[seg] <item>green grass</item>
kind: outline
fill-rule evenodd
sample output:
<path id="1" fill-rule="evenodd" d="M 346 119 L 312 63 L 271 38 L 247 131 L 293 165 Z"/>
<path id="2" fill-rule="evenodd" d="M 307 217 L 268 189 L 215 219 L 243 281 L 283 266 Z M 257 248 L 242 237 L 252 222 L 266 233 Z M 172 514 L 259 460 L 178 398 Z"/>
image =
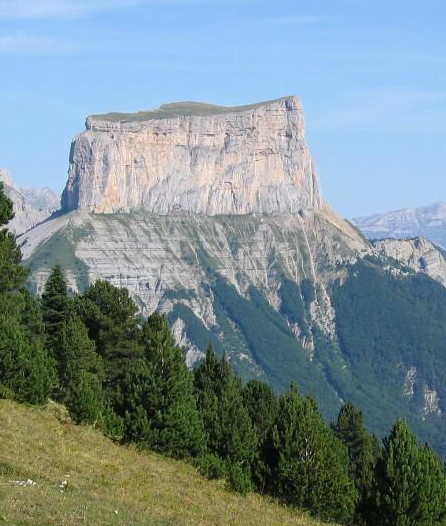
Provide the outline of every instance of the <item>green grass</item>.
<path id="1" fill-rule="evenodd" d="M 126 122 L 143 121 L 165 119 L 180 116 L 206 116 L 247 111 L 252 110 L 269 103 L 279 101 L 288 97 L 284 97 L 283 99 L 279 99 L 241 106 L 230 107 L 189 101 L 173 103 L 162 105 L 159 109 L 139 112 L 135 113 L 125 113 L 113 112 L 105 114 L 91 115 L 90 118 L 115 122 Z"/>
<path id="2" fill-rule="evenodd" d="M 0 404 L 0 524 L 19 526 L 73 526 L 77 525 L 102 526 L 219 526 L 254 526 L 273 525 L 318 526 L 322 524 L 299 511 L 285 508 L 273 501 L 254 494 L 243 497 L 226 491 L 221 482 L 208 481 L 198 475 L 193 467 L 185 463 L 164 458 L 149 452 L 138 452 L 135 448 L 116 445 L 92 428 L 73 425 L 60 406 L 51 404 L 46 408 L 31 408 L 1 399 Z M 17 486 L 14 481 L 34 480 L 35 486 Z M 64 480 L 68 481 L 66 489 L 62 490 L 59 485 Z"/>

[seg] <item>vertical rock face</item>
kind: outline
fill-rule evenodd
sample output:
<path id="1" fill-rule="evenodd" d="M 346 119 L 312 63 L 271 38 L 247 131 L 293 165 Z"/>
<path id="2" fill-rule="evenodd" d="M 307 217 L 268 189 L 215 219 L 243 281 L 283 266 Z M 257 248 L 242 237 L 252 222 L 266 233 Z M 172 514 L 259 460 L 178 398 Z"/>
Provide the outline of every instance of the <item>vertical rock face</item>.
<path id="1" fill-rule="evenodd" d="M 65 210 L 81 209 L 99 213 L 107 213 L 140 209 L 162 214 L 180 210 L 210 215 L 223 214 L 270 213 L 295 213 L 302 209 L 321 209 L 321 197 L 318 177 L 305 138 L 305 129 L 300 101 L 295 96 L 253 105 L 231 108 L 194 103 L 181 103 L 162 106 L 159 110 L 134 114 L 111 114 L 88 117 L 86 125 L 87 131 L 78 135 L 72 143 L 68 181 L 63 195 L 62 204 Z"/>

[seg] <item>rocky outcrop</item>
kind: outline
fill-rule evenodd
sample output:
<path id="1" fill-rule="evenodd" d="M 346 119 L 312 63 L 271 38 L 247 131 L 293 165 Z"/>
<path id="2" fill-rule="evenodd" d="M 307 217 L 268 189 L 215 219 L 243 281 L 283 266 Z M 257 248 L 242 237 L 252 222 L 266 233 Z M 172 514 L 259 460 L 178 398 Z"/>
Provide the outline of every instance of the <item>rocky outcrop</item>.
<path id="1" fill-rule="evenodd" d="M 194 103 L 181 103 L 162 106 L 159 110 L 134 114 L 111 114 L 88 117 L 86 124 L 87 130 L 76 137 L 72 143 L 68 181 L 63 195 L 62 204 L 65 210 L 79 209 L 97 213 L 125 212 L 140 209 L 159 214 L 166 214 L 178 210 L 210 215 L 260 213 L 296 213 L 300 210 L 319 210 L 322 204 L 318 176 L 305 139 L 305 129 L 300 101 L 295 96 L 248 106 L 231 108 Z"/>
<path id="2" fill-rule="evenodd" d="M 0 180 L 4 185 L 4 191 L 13 203 L 14 217 L 7 225 L 9 230 L 15 234 L 19 235 L 29 230 L 49 217 L 53 211 L 59 207 L 55 204 L 59 201 L 56 195 L 50 189 L 22 189 L 15 187 L 8 171 L 0 169 Z"/>
<path id="3" fill-rule="evenodd" d="M 378 252 L 384 256 L 392 258 L 416 271 L 425 273 L 434 279 L 446 286 L 446 260 L 442 251 L 431 242 L 423 238 L 416 238 L 414 239 L 401 240 L 395 239 L 387 239 L 373 242 L 373 245 Z"/>
<path id="4" fill-rule="evenodd" d="M 373 239 L 394 238 L 399 239 L 412 238 L 421 236 L 426 238 L 445 249 L 446 247 L 446 203 L 440 202 L 419 208 L 408 208 L 375 215 L 361 217 L 351 220 L 363 233 L 368 238 Z"/>

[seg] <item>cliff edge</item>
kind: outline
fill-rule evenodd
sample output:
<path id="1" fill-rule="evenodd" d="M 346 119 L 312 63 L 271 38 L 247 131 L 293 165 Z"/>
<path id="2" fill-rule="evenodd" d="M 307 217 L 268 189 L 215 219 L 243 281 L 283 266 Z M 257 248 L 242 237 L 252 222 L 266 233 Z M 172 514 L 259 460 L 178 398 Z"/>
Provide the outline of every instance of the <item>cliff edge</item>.
<path id="1" fill-rule="evenodd" d="M 188 102 L 164 105 L 158 110 L 133 114 L 112 113 L 87 117 L 86 131 L 76 136 L 72 143 L 68 181 L 62 197 L 62 206 L 67 211 L 77 209 L 98 213 L 126 212 L 139 209 L 165 215 L 174 210 L 179 210 L 209 215 L 259 213 L 296 213 L 303 209 L 321 209 L 322 201 L 318 176 L 305 139 L 305 129 L 301 103 L 297 97 L 286 97 L 277 100 L 234 108 Z"/>

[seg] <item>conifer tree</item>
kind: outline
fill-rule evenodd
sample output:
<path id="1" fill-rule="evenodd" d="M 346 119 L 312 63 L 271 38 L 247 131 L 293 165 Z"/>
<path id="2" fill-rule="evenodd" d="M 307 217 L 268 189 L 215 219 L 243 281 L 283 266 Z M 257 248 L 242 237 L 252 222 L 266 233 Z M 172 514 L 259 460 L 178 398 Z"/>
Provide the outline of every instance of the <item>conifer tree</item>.
<path id="1" fill-rule="evenodd" d="M 34 333 L 37 325 L 32 322 L 32 310 L 27 314 L 27 307 L 35 308 L 24 289 L 24 285 L 27 274 L 27 270 L 21 266 L 21 253 L 13 235 L 4 228 L 0 232 L 0 396 L 10 396 L 22 401 L 33 403 L 43 403 L 49 394 L 51 385 L 50 376 L 51 367 L 46 353 L 42 346 L 39 335 Z M 11 201 L 6 197 L 3 191 L 3 186 L 0 182 L 0 226 L 6 224 L 13 216 Z"/>
<path id="2" fill-rule="evenodd" d="M 417 439 L 404 420 L 398 420 L 394 426 L 388 438 L 384 439 L 384 448 L 377 464 L 376 513 L 373 523 L 382 526 L 433 526 L 445 524 L 446 516 L 446 492 L 444 468 L 430 448 L 426 447 L 420 448 L 417 443 Z"/>
<path id="3" fill-rule="evenodd" d="M 5 225 L 14 217 L 13 206 L 12 202 L 6 195 L 4 191 L 4 183 L 0 181 L 0 226 Z"/>
<path id="4" fill-rule="evenodd" d="M 73 311 L 64 323 L 61 333 L 58 367 L 59 371 L 61 398 L 68 408 L 75 421 L 92 423 L 101 422 L 104 409 L 104 400 L 102 390 L 103 371 L 101 358 L 95 351 L 94 343 L 89 339 L 86 327 L 78 316 Z"/>
<path id="5" fill-rule="evenodd" d="M 139 345 L 140 334 L 139 321 L 136 315 L 138 310 L 136 305 L 129 295 L 128 290 L 124 288 L 119 288 L 104 280 L 97 280 L 76 303 L 77 310 L 88 329 L 89 337 L 95 342 L 97 352 L 102 356 L 107 377 L 107 384 L 114 390 L 128 361 L 141 356 Z"/>
<path id="6" fill-rule="evenodd" d="M 125 288 L 119 288 L 104 280 L 97 280 L 86 292 L 83 296 L 75 299 L 75 308 L 88 330 L 89 337 L 95 344 L 96 350 L 102 359 L 104 374 L 103 390 L 106 409 L 105 424 L 109 432 L 116 437 L 120 437 L 124 431 L 123 420 L 126 410 L 124 400 L 124 378 L 130 371 L 134 371 L 136 365 L 143 356 L 140 343 L 141 335 L 138 319 L 136 315 L 138 309 Z"/>
<path id="7" fill-rule="evenodd" d="M 56 363 L 60 363 L 61 338 L 67 321 L 72 310 L 72 304 L 71 300 L 68 296 L 67 285 L 60 266 L 56 265 L 53 269 L 51 274 L 45 284 L 44 290 L 41 299 L 42 313 L 45 329 L 45 344 L 48 351 Z"/>
<path id="8" fill-rule="evenodd" d="M 0 396 L 12 397 L 22 402 L 38 404 L 44 403 L 50 394 L 52 384 L 51 363 L 38 338 L 33 339 L 26 327 L 21 322 L 21 312 L 24 306 L 23 297 L 19 294 L 12 296 L 0 295 Z"/>
<path id="9" fill-rule="evenodd" d="M 205 440 L 202 418 L 197 408 L 197 402 L 193 388 L 193 376 L 187 368 L 182 350 L 177 346 L 170 330 L 166 316 L 155 312 L 148 319 L 143 328 L 142 341 L 145 361 L 134 362 L 133 369 L 124 379 L 126 418 L 126 439 L 142 440 L 147 446 L 173 456 L 182 458 L 200 455 L 203 451 Z"/>
<path id="10" fill-rule="evenodd" d="M 208 434 L 208 451 L 226 461 L 230 470 L 233 469 L 236 477 L 250 479 L 250 470 L 256 453 L 257 437 L 247 409 L 243 401 L 241 381 L 235 375 L 225 356 L 219 360 L 215 357 L 215 352 L 211 345 L 208 351 L 204 362 L 195 371 L 195 385 L 198 395 L 199 408 L 204 420 L 205 429 Z"/>
<path id="11" fill-rule="evenodd" d="M 272 434 L 272 468 L 275 493 L 285 502 L 306 509 L 323 519 L 346 523 L 350 521 L 353 515 L 356 498 L 356 491 L 348 473 L 348 458 L 346 448 L 335 436 L 318 411 L 315 402 L 307 397 L 300 396 L 293 385 L 280 399 L 279 412 Z"/>
<path id="12" fill-rule="evenodd" d="M 271 386 L 265 382 L 257 380 L 250 380 L 243 388 L 242 392 L 244 403 L 247 409 L 255 429 L 258 436 L 259 442 L 262 442 L 266 437 L 272 426 L 277 416 L 278 408 L 278 400 Z"/>
<path id="13" fill-rule="evenodd" d="M 418 508 L 416 512 L 417 519 L 419 526 L 438 525 L 442 525 L 446 524 L 446 477 L 444 464 L 429 445 L 426 444 L 419 449 L 421 473 L 419 475 L 420 498 Z"/>
<path id="14" fill-rule="evenodd" d="M 242 392 L 244 403 L 247 409 L 256 434 L 257 440 L 256 455 L 253 464 L 253 479 L 258 490 L 263 494 L 267 489 L 268 479 L 270 479 L 271 474 L 269 470 L 270 445 L 267 439 L 276 420 L 279 406 L 277 398 L 272 388 L 267 383 L 256 380 L 251 380 L 244 387 Z"/>
<path id="15" fill-rule="evenodd" d="M 375 452 L 376 448 L 375 441 L 377 440 L 367 432 L 363 420 L 362 412 L 351 403 L 347 403 L 342 406 L 338 416 L 337 421 L 333 427 L 336 435 L 347 448 L 349 457 L 349 472 L 351 477 L 355 484 L 358 494 L 358 501 L 356 511 L 356 523 L 361 524 L 365 522 L 370 514 L 372 503 L 371 504 L 376 458 Z"/>
<path id="16" fill-rule="evenodd" d="M 9 293 L 20 290 L 23 286 L 28 272 L 25 268 L 21 266 L 21 252 L 15 241 L 15 237 L 4 227 L 0 232 L 0 294 L 5 293 Z M 0 181 L 0 227 L 5 225 L 14 217 L 12 201 L 5 195 L 3 189 L 3 183 Z"/>

